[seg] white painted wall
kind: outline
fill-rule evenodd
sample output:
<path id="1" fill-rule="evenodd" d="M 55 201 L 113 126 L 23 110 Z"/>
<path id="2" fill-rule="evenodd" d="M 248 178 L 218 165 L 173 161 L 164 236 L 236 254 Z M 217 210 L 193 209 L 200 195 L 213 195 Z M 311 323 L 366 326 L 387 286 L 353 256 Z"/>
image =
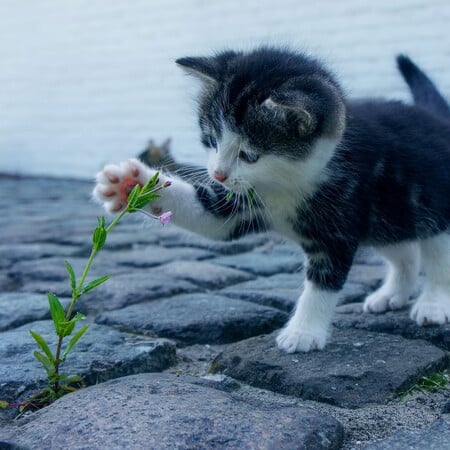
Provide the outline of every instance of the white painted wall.
<path id="1" fill-rule="evenodd" d="M 0 0 L 0 172 L 92 177 L 105 162 L 118 161 L 136 154 L 150 136 L 160 140 L 172 135 L 175 155 L 185 161 L 201 162 L 205 156 L 198 142 L 194 99 L 196 90 L 193 80 L 186 78 L 172 62 L 179 56 L 208 54 L 224 47 L 248 48 L 259 43 L 290 43 L 323 57 L 338 74 L 348 93 L 353 96 L 381 96 L 406 98 L 406 89 L 395 69 L 394 55 L 400 51 L 408 53 L 433 76 L 443 91 L 450 95 L 450 0 L 218 0 Z"/>

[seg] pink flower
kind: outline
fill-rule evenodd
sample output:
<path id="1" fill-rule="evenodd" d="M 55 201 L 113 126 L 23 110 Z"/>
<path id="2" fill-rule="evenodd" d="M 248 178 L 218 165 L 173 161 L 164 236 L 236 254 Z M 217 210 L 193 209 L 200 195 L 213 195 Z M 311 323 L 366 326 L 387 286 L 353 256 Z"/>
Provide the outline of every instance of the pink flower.
<path id="1" fill-rule="evenodd" d="M 164 188 L 171 186 L 172 182 L 173 181 L 167 180 L 163 185 Z"/>
<path id="2" fill-rule="evenodd" d="M 167 211 L 167 212 L 162 213 L 159 217 L 160 222 L 164 225 L 170 223 L 172 215 L 172 213 L 171 211 Z"/>

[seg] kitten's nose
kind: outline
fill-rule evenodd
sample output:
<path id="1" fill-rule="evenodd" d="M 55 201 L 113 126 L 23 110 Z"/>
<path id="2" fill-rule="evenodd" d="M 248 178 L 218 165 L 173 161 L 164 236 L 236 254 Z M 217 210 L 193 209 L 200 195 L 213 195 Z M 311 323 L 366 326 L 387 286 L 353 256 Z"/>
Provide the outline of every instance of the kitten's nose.
<path id="1" fill-rule="evenodd" d="M 214 177 L 217 181 L 222 182 L 224 182 L 228 177 L 229 176 L 225 173 L 220 171 L 215 171 L 214 173 Z"/>

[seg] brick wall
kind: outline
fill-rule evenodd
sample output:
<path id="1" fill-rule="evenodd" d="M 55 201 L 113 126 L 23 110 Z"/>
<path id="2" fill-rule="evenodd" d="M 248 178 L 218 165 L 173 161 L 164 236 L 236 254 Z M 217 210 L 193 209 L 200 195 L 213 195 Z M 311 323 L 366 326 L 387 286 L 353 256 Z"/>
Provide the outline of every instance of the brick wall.
<path id="1" fill-rule="evenodd" d="M 179 56 L 207 54 L 216 49 L 226 47 L 248 48 L 257 43 L 290 43 L 323 57 L 338 74 L 349 95 L 407 98 L 406 89 L 395 69 L 394 56 L 400 51 L 409 53 L 435 80 L 443 92 L 450 94 L 450 4 L 448 0 L 317 0 L 313 2 L 304 0 L 131 0 L 127 1 L 101 0 L 1 0 L 0 8 L 0 172 L 10 172 L 91 177 L 106 162 L 121 160 L 137 153 L 151 136 L 159 140 L 172 135 L 175 155 L 182 159 L 200 162 L 205 156 L 198 142 L 194 100 L 196 89 L 193 81 L 182 75 L 172 62 Z"/>

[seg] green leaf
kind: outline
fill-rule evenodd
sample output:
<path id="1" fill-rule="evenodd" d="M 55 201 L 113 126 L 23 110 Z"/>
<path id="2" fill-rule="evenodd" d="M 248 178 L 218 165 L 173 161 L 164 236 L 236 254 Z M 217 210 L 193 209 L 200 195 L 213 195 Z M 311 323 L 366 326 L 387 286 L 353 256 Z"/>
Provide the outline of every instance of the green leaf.
<path id="1" fill-rule="evenodd" d="M 9 404 L 8 402 L 0 400 L 0 409 L 3 409 L 8 408 Z"/>
<path id="2" fill-rule="evenodd" d="M 72 375 L 60 374 L 59 377 L 60 381 L 62 381 L 69 384 L 72 383 L 78 383 L 82 382 L 82 377 L 78 375 Z"/>
<path id="3" fill-rule="evenodd" d="M 69 335 L 73 332 L 75 325 L 77 321 L 85 319 L 85 315 L 81 314 L 82 313 L 77 312 L 74 317 L 70 320 L 69 321 L 65 321 L 61 326 L 61 332 L 60 336 L 65 337 Z"/>
<path id="4" fill-rule="evenodd" d="M 72 291 L 75 291 L 76 287 L 76 279 L 75 274 L 73 268 L 70 263 L 66 260 L 65 262 L 66 268 L 69 274 L 70 278 L 71 285 Z"/>
<path id="5" fill-rule="evenodd" d="M 52 353 L 49 347 L 44 338 L 37 333 L 30 330 L 30 333 L 37 343 L 47 356 L 52 363 L 54 362 L 54 358 Z"/>
<path id="6" fill-rule="evenodd" d="M 127 203 L 132 206 L 134 203 L 134 202 L 139 195 L 141 191 L 141 187 L 139 184 L 135 186 L 134 187 L 128 196 Z"/>
<path id="7" fill-rule="evenodd" d="M 156 199 L 160 197 L 160 195 L 149 192 L 150 193 L 142 194 L 135 200 L 134 205 L 133 205 L 135 209 L 140 209 L 144 207 L 151 201 Z"/>
<path id="8" fill-rule="evenodd" d="M 232 191 L 229 191 L 226 195 L 225 199 L 226 199 L 227 202 L 231 200 L 234 194 Z"/>
<path id="9" fill-rule="evenodd" d="M 104 217 L 99 217 L 97 218 L 98 222 L 98 227 L 101 228 L 105 228 L 105 226 L 106 222 Z"/>
<path id="10" fill-rule="evenodd" d="M 77 375 L 70 375 L 72 376 L 68 376 L 66 380 L 67 383 L 80 383 L 84 380 L 83 379 L 81 376 Z"/>
<path id="11" fill-rule="evenodd" d="M 53 363 L 43 354 L 37 351 L 32 352 L 36 358 L 40 361 L 47 373 L 49 377 L 54 375 L 55 373 L 55 368 Z"/>
<path id="12" fill-rule="evenodd" d="M 84 294 L 92 290 L 98 286 L 102 284 L 107 281 L 110 277 L 109 275 L 105 275 L 94 280 L 85 285 L 82 289 L 81 294 Z"/>
<path id="13" fill-rule="evenodd" d="M 86 319 L 86 316 L 83 314 L 79 312 L 77 312 L 73 318 L 70 320 L 73 321 L 77 322 L 77 321 Z"/>
<path id="14" fill-rule="evenodd" d="M 59 334 L 63 337 L 69 336 L 73 331 L 75 327 L 75 322 L 67 321 L 69 322 L 65 322 L 61 327 L 61 334 Z"/>
<path id="15" fill-rule="evenodd" d="M 141 194 L 143 193 L 147 193 L 155 188 L 159 178 L 159 172 L 156 172 L 152 178 L 142 187 Z"/>
<path id="16" fill-rule="evenodd" d="M 92 241 L 93 239 L 94 248 L 98 251 L 103 247 L 106 240 L 107 234 L 107 230 L 103 227 L 97 227 L 94 231 Z"/>
<path id="17" fill-rule="evenodd" d="M 50 308 L 51 316 L 54 323 L 55 329 L 58 336 L 61 336 L 60 331 L 61 333 L 61 326 L 65 320 L 65 315 L 63 307 L 56 295 L 52 293 L 48 293 L 48 297 Z"/>
<path id="18" fill-rule="evenodd" d="M 64 351 L 62 355 L 62 361 L 64 361 L 69 352 L 70 352 L 75 345 L 82 336 L 88 329 L 90 325 L 85 325 L 84 327 L 80 328 L 77 332 L 71 339 L 69 343 Z"/>

